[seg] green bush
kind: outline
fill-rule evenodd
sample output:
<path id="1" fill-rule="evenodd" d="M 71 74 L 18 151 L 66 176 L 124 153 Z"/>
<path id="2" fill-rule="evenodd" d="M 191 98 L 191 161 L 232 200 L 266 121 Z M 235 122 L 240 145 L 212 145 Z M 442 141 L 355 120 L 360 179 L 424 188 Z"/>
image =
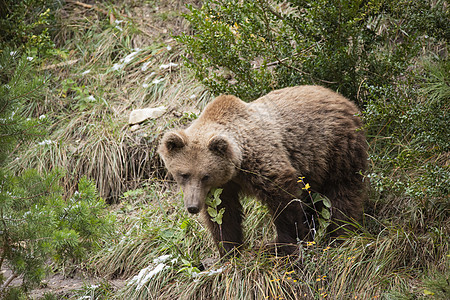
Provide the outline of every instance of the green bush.
<path id="1" fill-rule="evenodd" d="M 98 249 L 101 240 L 112 230 L 112 217 L 106 214 L 104 201 L 98 197 L 93 183 L 84 178 L 80 181 L 78 190 L 67 200 L 63 198 L 64 192 L 58 185 L 61 174 L 57 172 L 53 172 L 44 176 L 40 175 L 34 170 L 29 170 L 20 176 L 13 176 L 2 173 L 0 177 L 0 233 L 1 264 L 8 263 L 8 267 L 12 269 L 14 278 L 22 274 L 24 286 L 30 286 L 40 282 L 48 272 L 48 265 L 49 259 L 53 259 L 56 263 L 69 263 L 80 262 L 90 250 Z"/>
<path id="2" fill-rule="evenodd" d="M 11 151 L 17 150 L 38 138 L 42 138 L 44 134 L 43 128 L 47 124 L 46 116 L 38 113 L 37 107 L 45 98 L 44 94 L 47 86 L 46 78 L 37 71 L 42 60 L 50 56 L 55 47 L 50 37 L 49 30 L 49 25 L 54 19 L 50 8 L 56 5 L 55 1 L 45 0 L 18 1 L 0 0 L 0 115 L 0 167 L 4 167 L 8 160 L 13 159 Z"/>
<path id="3" fill-rule="evenodd" d="M 4 166 L 9 158 L 11 160 L 12 151 L 16 149 L 17 145 L 23 146 L 32 141 L 43 136 L 43 129 L 46 122 L 45 116 L 35 118 L 24 116 L 21 112 L 22 107 L 27 103 L 36 103 L 42 97 L 45 86 L 45 79 L 34 72 L 36 65 L 34 61 L 27 59 L 28 55 L 19 53 L 8 48 L 4 48 L 0 54 L 0 106 L 2 109 L 0 111 L 0 167 Z"/>
<path id="4" fill-rule="evenodd" d="M 59 185 L 61 174 L 55 170 L 43 176 L 33 169 L 25 170 L 21 175 L 13 174 L 4 166 L 21 152 L 16 151 L 40 138 L 46 138 L 43 128 L 46 123 L 46 117 L 34 118 L 27 118 L 17 112 L 20 106 L 27 102 L 33 103 L 34 99 L 41 94 L 45 82 L 38 76 L 32 78 L 32 63 L 23 57 L 18 59 L 15 72 L 8 81 L 0 86 L 0 99 L 3 109 L 1 113 L 0 184 L 0 267 L 5 265 L 13 271 L 12 276 L 5 281 L 1 278 L 2 286 L 0 294 L 6 293 L 6 289 L 13 278 L 23 276 L 23 287 L 30 287 L 42 280 L 49 270 L 48 262 L 50 258 L 57 263 L 80 263 L 89 251 L 97 249 L 101 240 L 112 230 L 112 218 L 105 213 L 105 203 L 97 194 L 95 184 L 84 178 L 80 180 L 77 192 L 68 198 Z M 57 142 L 45 139 L 40 142 L 45 148 L 47 144 Z M 3 56 L 14 57 L 10 53 L 2 52 Z"/>
<path id="5" fill-rule="evenodd" d="M 53 14 L 57 7 L 60 6 L 60 1 L 50 0 L 0 0 L 0 43 L 2 50 L 5 44 L 17 51 L 26 52 L 43 57 L 54 49 L 54 44 L 51 39 L 51 30 L 56 28 L 48 25 L 54 24 L 55 19 Z"/>
<path id="6" fill-rule="evenodd" d="M 199 8 L 189 7 L 191 13 L 185 16 L 192 26 L 193 34 L 182 34 L 177 39 L 187 46 L 187 64 L 194 70 L 197 77 L 215 93 L 231 93 L 245 100 L 252 100 L 276 88 L 302 84 L 318 84 L 328 86 L 355 100 L 364 92 L 363 86 L 392 84 L 419 52 L 424 45 L 439 40 L 448 40 L 448 12 L 441 1 L 435 4 L 431 1 L 361 1 L 339 0 L 329 1 L 321 0 L 271 1 L 240 1 L 208 0 Z"/>
<path id="7" fill-rule="evenodd" d="M 375 189 L 384 196 L 388 193 L 404 199 L 409 203 L 401 209 L 410 212 L 406 215 L 401 215 L 403 219 L 416 220 L 420 227 L 431 228 L 435 223 L 430 221 L 444 221 L 449 219 L 450 203 L 448 196 L 450 192 L 450 174 L 448 168 L 448 152 L 450 148 L 450 130 L 448 126 L 450 119 L 448 112 L 450 97 L 450 87 L 447 77 L 443 74 L 448 74 L 450 65 L 448 59 L 439 59 L 432 62 L 426 59 L 422 64 L 419 74 L 414 75 L 415 81 L 398 82 L 397 86 L 379 87 L 368 87 L 367 105 L 364 114 L 367 132 L 371 143 L 370 157 L 373 164 L 372 171 L 368 176 Z"/>

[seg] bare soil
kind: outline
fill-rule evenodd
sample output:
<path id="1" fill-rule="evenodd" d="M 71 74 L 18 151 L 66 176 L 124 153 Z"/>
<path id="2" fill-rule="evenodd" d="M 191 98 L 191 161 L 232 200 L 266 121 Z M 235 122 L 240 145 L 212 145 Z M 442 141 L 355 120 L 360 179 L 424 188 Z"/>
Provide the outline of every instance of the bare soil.
<path id="1" fill-rule="evenodd" d="M 76 290 L 77 292 L 84 287 L 93 286 L 101 283 L 105 280 L 101 278 L 95 278 L 91 276 L 83 276 L 79 274 L 70 277 L 57 273 L 55 273 L 43 280 L 40 286 L 32 290 L 31 291 L 28 296 L 32 299 L 40 299 L 46 294 L 52 294 L 58 297 L 69 297 L 74 296 Z M 123 287 L 126 283 L 126 279 L 109 279 L 108 283 L 112 288 L 113 290 L 117 290 Z M 9 286 L 14 287 L 22 285 L 23 282 L 21 277 L 16 277 Z M 3 276 L 6 279 L 10 277 L 12 273 L 10 269 L 2 268 L 0 272 Z"/>

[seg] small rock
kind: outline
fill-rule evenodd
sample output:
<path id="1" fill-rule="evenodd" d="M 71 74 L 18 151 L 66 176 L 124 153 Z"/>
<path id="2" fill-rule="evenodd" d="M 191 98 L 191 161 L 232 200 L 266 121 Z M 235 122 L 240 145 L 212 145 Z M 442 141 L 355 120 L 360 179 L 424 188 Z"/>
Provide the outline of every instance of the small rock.
<path id="1" fill-rule="evenodd" d="M 132 111 L 130 114 L 128 123 L 131 125 L 140 123 L 147 119 L 155 119 L 163 115 L 166 111 L 166 107 L 162 106 L 154 108 L 150 108 L 138 109 Z"/>

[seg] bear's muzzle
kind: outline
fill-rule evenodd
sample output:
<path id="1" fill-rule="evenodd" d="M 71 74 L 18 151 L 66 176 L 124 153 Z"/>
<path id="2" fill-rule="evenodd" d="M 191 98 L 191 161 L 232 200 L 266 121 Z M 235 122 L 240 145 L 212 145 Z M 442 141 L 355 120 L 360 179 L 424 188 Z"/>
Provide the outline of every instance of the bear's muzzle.
<path id="1" fill-rule="evenodd" d="M 205 189 L 200 183 L 196 184 L 192 184 L 183 186 L 184 202 L 185 206 L 188 212 L 192 214 L 196 214 L 200 212 L 202 209 L 209 189 Z"/>

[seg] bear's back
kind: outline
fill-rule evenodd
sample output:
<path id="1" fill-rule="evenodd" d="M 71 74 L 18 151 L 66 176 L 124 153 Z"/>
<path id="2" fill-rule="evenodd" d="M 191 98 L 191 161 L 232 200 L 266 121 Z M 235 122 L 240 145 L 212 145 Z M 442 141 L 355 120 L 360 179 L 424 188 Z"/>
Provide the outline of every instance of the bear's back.
<path id="1" fill-rule="evenodd" d="M 273 91 L 249 104 L 247 110 L 250 114 L 251 119 L 265 120 L 278 126 L 287 130 L 292 130 L 297 127 L 297 133 L 303 135 L 309 133 L 306 131 L 316 131 L 322 135 L 333 135 L 333 131 L 347 128 L 343 131 L 354 130 L 362 126 L 360 119 L 357 115 L 359 114 L 358 108 L 350 101 L 341 95 L 326 88 L 319 86 L 296 86 Z"/>
<path id="2" fill-rule="evenodd" d="M 254 101 L 255 105 L 263 104 L 270 105 L 276 111 L 293 114 L 296 113 L 314 114 L 318 113 L 322 115 L 332 113 L 337 114 L 354 115 L 358 113 L 357 107 L 347 99 L 341 95 L 329 89 L 319 86 L 305 86 L 289 87 L 273 91 L 266 95 Z"/>
<path id="3" fill-rule="evenodd" d="M 312 181 L 321 182 L 328 174 L 332 174 L 335 167 L 329 163 L 347 159 L 344 156 L 351 156 L 348 151 L 365 152 L 366 147 L 364 133 L 360 128 L 363 124 L 358 116 L 359 111 L 353 103 L 344 97 L 326 88 L 318 86 L 299 86 L 297 87 L 290 87 L 274 91 L 256 100 L 249 105 L 249 110 L 254 111 L 252 119 L 266 120 L 265 124 L 270 124 L 270 129 L 266 127 L 264 131 L 271 134 L 276 133 L 282 141 L 283 147 L 289 154 L 292 163 L 295 168 L 303 171 L 302 176 L 308 176 Z"/>

